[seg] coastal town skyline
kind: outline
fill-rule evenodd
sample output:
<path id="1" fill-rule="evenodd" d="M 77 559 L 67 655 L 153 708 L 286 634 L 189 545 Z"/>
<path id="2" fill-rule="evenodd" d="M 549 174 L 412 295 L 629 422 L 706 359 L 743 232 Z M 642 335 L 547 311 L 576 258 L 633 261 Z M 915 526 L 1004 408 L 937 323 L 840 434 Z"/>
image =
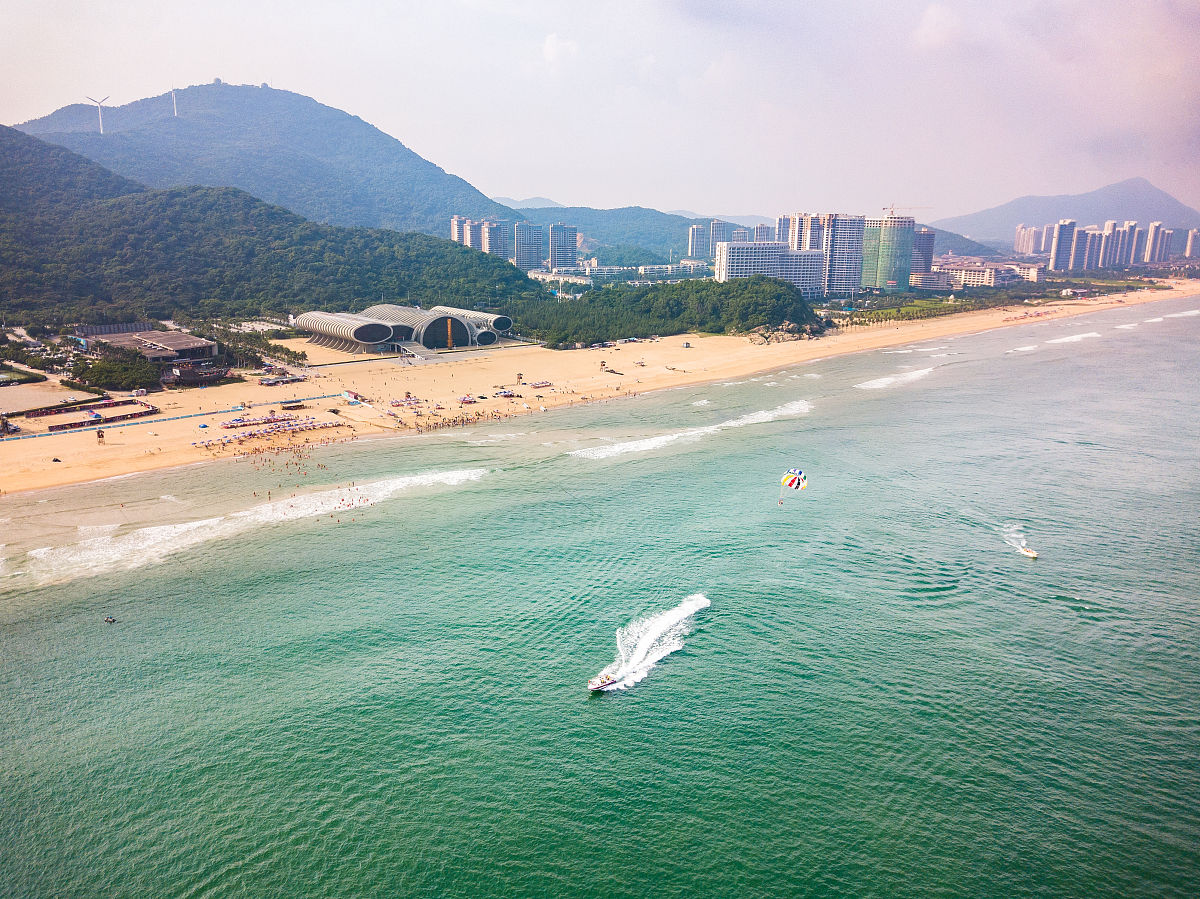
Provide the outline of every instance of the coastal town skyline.
<path id="1" fill-rule="evenodd" d="M 217 77 L 232 83 L 269 83 L 353 112 L 491 196 L 547 196 L 570 205 L 695 209 L 704 214 L 772 214 L 781 195 L 810 197 L 813 207 L 870 210 L 880 201 L 925 205 L 918 215 L 926 221 L 989 207 L 1021 195 L 1071 193 L 1133 176 L 1145 176 L 1192 206 L 1200 205 L 1200 177 L 1189 159 L 1196 140 L 1194 122 L 1169 110 L 1196 106 L 1200 90 L 1188 67 L 1197 50 L 1197 13 L 1170 3 L 1089 6 L 1086 19 L 1069 3 L 1025 3 L 998 10 L 981 3 L 899 3 L 882 12 L 861 4 L 784 7 L 771 3 L 653 3 L 592 10 L 553 8 L 541 2 L 508 3 L 499 8 L 463 2 L 328 14 L 303 8 L 283 16 L 271 5 L 190 7 L 134 4 L 118 14 L 77 4 L 13 12 L 0 68 L 12 89 L 0 98 L 0 120 L 13 125 L 92 96 L 116 105 Z M 1094 91 L 1085 75 L 1098 60 L 1123 76 L 1104 91 Z"/>

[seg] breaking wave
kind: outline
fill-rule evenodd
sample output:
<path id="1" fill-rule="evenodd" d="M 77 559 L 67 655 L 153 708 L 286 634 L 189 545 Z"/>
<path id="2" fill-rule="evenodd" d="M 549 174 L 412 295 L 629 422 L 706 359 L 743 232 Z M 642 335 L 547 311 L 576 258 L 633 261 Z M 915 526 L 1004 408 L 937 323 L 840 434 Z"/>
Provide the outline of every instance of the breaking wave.
<path id="1" fill-rule="evenodd" d="M 690 633 L 694 615 L 711 604 L 705 595 L 697 593 L 687 597 L 678 606 L 663 612 L 633 621 L 616 631 L 617 658 L 601 671 L 599 675 L 612 675 L 616 680 L 604 689 L 608 691 L 619 689 L 625 690 L 644 679 L 660 660 L 683 647 L 685 637 Z"/>
<path id="2" fill-rule="evenodd" d="M 854 385 L 857 389 L 880 389 L 909 384 L 928 376 L 937 366 L 915 370 L 864 382 Z"/>
<path id="3" fill-rule="evenodd" d="M 1132 329 L 1138 327 L 1138 323 L 1130 323 L 1128 324 L 1116 325 L 1115 328 L 1120 329 Z"/>
<path id="4" fill-rule="evenodd" d="M 1046 344 L 1054 344 L 1071 343 L 1081 341 L 1085 339 L 1102 336 L 1097 332 L 1094 331 L 1046 340 Z"/>
<path id="5" fill-rule="evenodd" d="M 1019 347 L 1006 351 L 1007 353 L 1024 352 L 1029 352 L 1033 351 L 1037 349 L 1037 345 L 1028 345 Z"/>
<path id="6" fill-rule="evenodd" d="M 1200 309 L 1194 309 L 1185 311 L 1167 314 L 1164 318 L 1173 318 L 1188 317 L 1200 315 Z"/>
<path id="7" fill-rule="evenodd" d="M 455 486 L 482 478 L 487 469 L 468 469 L 396 477 L 356 486 L 331 489 L 266 503 L 222 516 L 180 523 L 142 527 L 122 534 L 97 532 L 101 528 L 91 529 L 94 535 L 73 544 L 35 549 L 27 552 L 22 565 L 8 571 L 8 575 L 24 575 L 39 585 L 67 581 L 83 576 L 133 569 L 155 564 L 176 553 L 211 541 L 229 538 L 273 524 L 344 514 L 379 503 L 405 491 L 432 486 Z"/>
<path id="8" fill-rule="evenodd" d="M 769 422 L 781 418 L 807 414 L 812 408 L 811 402 L 797 400 L 772 409 L 754 412 L 715 425 L 693 428 L 647 438 L 570 451 L 567 455 L 591 459 L 604 459 L 626 454 L 651 451 L 679 442 L 691 442 L 724 430 Z"/>

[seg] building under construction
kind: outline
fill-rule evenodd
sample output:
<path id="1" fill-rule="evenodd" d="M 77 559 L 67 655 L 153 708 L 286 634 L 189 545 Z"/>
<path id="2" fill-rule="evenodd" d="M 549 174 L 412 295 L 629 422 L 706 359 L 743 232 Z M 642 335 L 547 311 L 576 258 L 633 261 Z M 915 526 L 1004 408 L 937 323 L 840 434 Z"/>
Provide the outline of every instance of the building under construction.
<path id="1" fill-rule="evenodd" d="M 396 353 L 422 356 L 429 350 L 438 351 L 496 344 L 501 333 L 511 330 L 512 322 L 508 316 L 487 314 L 453 307 L 438 306 L 428 309 L 379 303 L 355 314 L 314 311 L 301 314 L 294 319 L 294 328 L 311 332 L 313 343 L 350 353 Z"/>

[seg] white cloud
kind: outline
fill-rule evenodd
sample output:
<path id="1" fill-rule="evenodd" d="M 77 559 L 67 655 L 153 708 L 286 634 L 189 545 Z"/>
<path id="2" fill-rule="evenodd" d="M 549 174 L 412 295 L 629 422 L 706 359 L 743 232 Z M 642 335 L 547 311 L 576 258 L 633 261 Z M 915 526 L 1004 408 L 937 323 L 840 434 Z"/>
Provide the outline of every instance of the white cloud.
<path id="1" fill-rule="evenodd" d="M 953 44 L 962 32 L 962 23 L 957 13 L 946 5 L 934 3 L 925 9 L 920 22 L 914 31 L 913 36 L 918 46 L 925 49 L 935 49 Z"/>
<path id="2" fill-rule="evenodd" d="M 562 38 L 555 32 L 547 35 L 543 43 L 543 55 L 547 63 L 554 65 L 566 58 L 574 57 L 578 52 L 578 45 L 575 41 Z"/>

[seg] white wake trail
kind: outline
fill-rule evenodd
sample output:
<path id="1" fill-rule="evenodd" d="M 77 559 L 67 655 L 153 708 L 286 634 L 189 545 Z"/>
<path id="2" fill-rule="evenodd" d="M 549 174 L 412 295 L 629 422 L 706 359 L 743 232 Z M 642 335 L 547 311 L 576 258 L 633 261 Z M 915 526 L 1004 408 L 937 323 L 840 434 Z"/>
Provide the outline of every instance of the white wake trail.
<path id="1" fill-rule="evenodd" d="M 684 638 L 690 633 L 694 615 L 711 604 L 706 596 L 698 593 L 687 597 L 678 606 L 658 614 L 635 620 L 616 632 L 617 658 L 600 672 L 600 676 L 609 675 L 615 679 L 604 690 L 627 689 L 645 678 L 658 662 L 684 645 Z"/>

